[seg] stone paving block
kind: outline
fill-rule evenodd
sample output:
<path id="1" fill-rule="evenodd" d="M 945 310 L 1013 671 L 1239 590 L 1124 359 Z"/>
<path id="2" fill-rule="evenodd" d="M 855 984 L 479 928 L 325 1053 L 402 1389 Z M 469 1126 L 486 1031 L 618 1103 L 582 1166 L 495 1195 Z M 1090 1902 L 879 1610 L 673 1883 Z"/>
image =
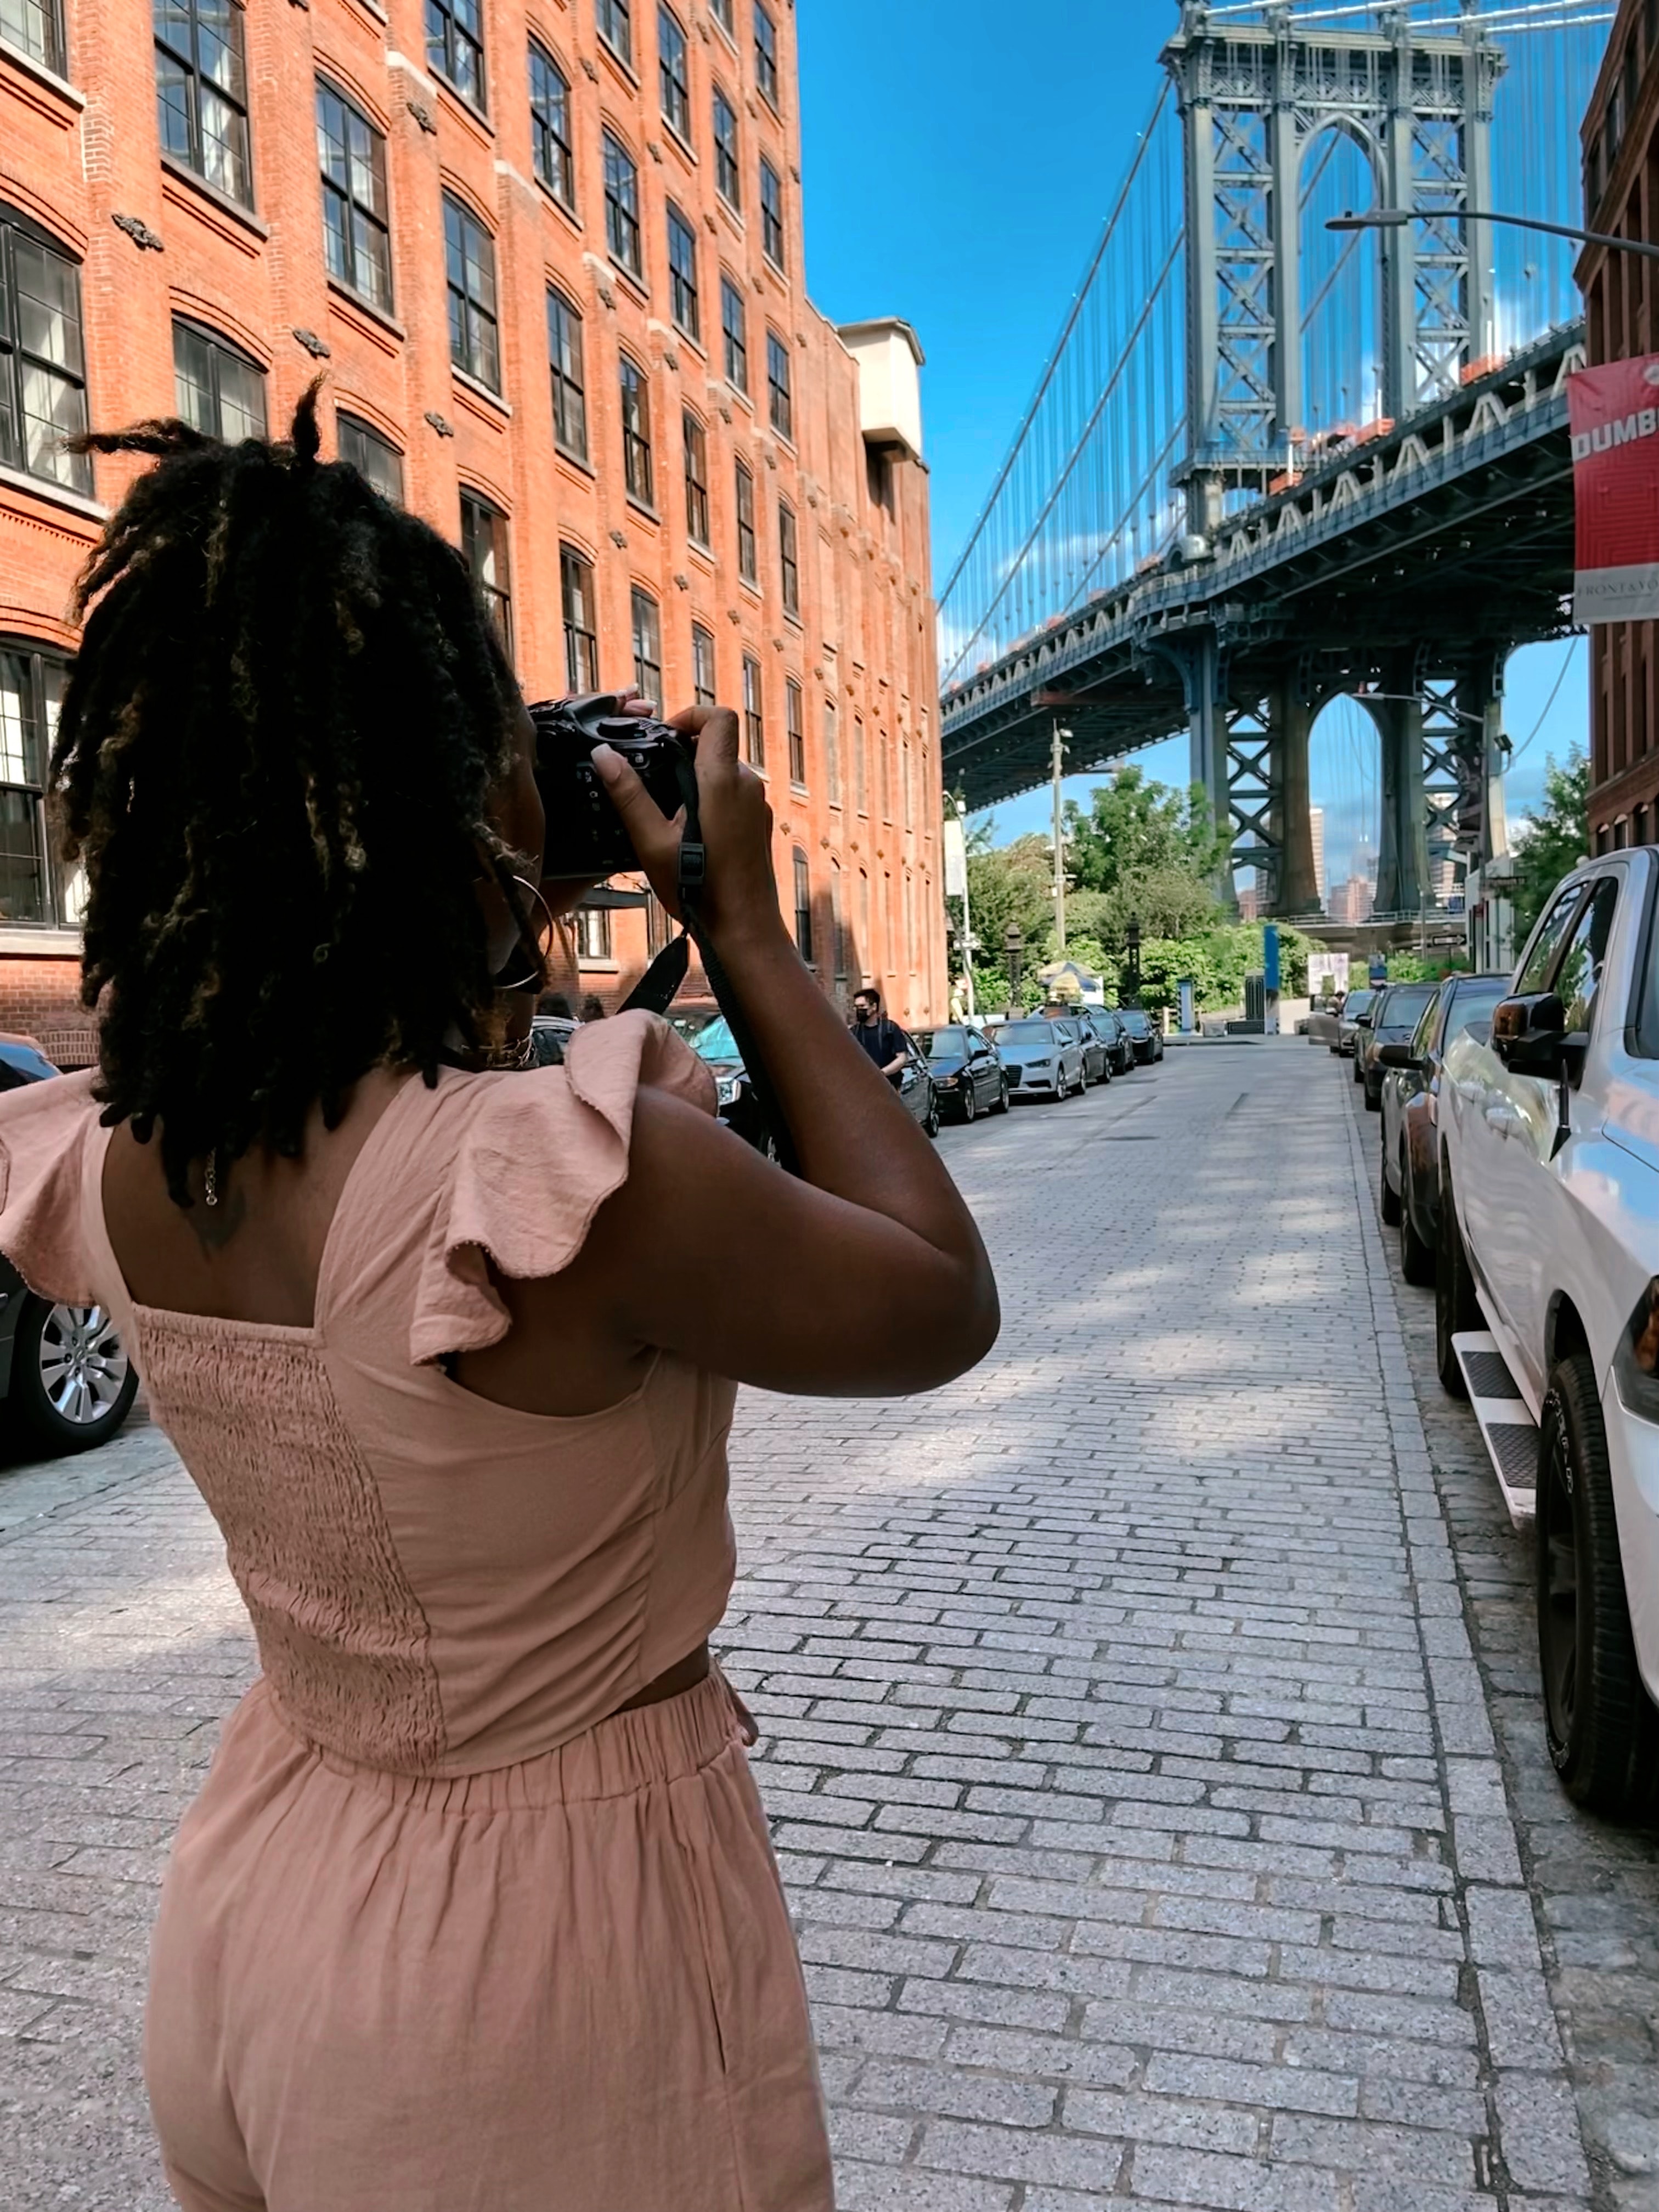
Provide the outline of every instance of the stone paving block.
<path id="1" fill-rule="evenodd" d="M 1589 2194 L 1590 2180 L 1580 2142 L 1577 2109 L 1571 2085 L 1563 2078 L 1510 2074 L 1499 2075 L 1495 2091 L 1501 2153 L 1509 2177 L 1519 2189 L 1581 2198 Z"/>

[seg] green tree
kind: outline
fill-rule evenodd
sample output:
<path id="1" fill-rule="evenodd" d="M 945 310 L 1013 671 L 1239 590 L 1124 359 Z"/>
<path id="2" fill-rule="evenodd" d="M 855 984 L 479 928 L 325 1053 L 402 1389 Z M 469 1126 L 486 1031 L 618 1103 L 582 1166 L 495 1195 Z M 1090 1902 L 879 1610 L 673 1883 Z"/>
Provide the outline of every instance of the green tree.
<path id="1" fill-rule="evenodd" d="M 1147 778 L 1140 768 L 1132 764 L 1119 769 L 1109 781 L 1093 789 L 1087 815 L 1074 801 L 1066 805 L 1069 871 L 1080 890 L 1109 893 L 1130 876 L 1149 871 L 1176 870 L 1207 886 L 1222 867 L 1227 841 L 1217 833 L 1202 787 L 1194 784 L 1184 795 Z"/>
<path id="2" fill-rule="evenodd" d="M 995 968 L 1004 974 L 1003 991 L 1006 998 L 1006 934 L 1010 922 L 1018 926 L 1024 943 L 1024 964 L 1028 972 L 1047 958 L 1053 935 L 1053 865 L 1051 843 L 1032 832 L 1000 848 L 989 844 L 993 824 L 977 824 L 969 843 L 968 861 L 970 917 L 980 950 L 975 957 L 976 972 Z"/>
<path id="3" fill-rule="evenodd" d="M 1590 766 L 1583 749 L 1574 745 L 1561 765 L 1552 756 L 1547 759 L 1544 803 L 1537 814 L 1522 826 L 1513 843 L 1518 873 L 1515 898 L 1516 911 L 1515 941 L 1518 949 L 1535 923 L 1554 887 L 1589 852 L 1588 799 Z"/>

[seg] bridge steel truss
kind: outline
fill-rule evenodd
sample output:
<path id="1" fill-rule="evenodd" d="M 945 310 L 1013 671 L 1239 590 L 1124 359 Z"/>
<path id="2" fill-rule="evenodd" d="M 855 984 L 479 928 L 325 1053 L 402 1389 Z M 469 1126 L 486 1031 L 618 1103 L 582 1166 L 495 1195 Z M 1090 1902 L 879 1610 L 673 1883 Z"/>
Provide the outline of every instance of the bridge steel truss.
<path id="1" fill-rule="evenodd" d="M 1357 447 L 1344 449 L 1224 520 L 1212 549 L 1115 586 L 945 697 L 940 721 L 945 776 L 978 807 L 1046 778 L 1056 719 L 1070 728 L 1066 769 L 1085 773 L 1186 728 L 1194 781 L 1235 835 L 1234 862 L 1261 872 L 1264 912 L 1310 915 L 1318 905 L 1308 811 L 1308 740 L 1313 720 L 1333 697 L 1356 696 L 1376 720 L 1382 743 L 1383 799 L 1376 912 L 1414 915 L 1430 891 L 1429 862 L 1455 845 L 1483 854 L 1504 848 L 1502 669 L 1515 645 L 1565 635 L 1571 627 L 1572 501 L 1565 380 L 1584 361 L 1582 325 L 1565 325 Z"/>
<path id="2" fill-rule="evenodd" d="M 1187 451 L 1172 482 L 1185 507 L 1186 536 L 1158 566 L 1109 590 L 945 696 L 941 708 L 945 772 L 979 805 L 1042 778 L 1057 714 L 1072 728 L 1068 766 L 1085 770 L 1182 726 L 1191 733 L 1192 776 L 1236 840 L 1220 891 L 1231 899 L 1233 865 L 1257 869 L 1266 912 L 1311 915 L 1320 907 L 1308 808 L 1310 730 L 1322 706 L 1344 693 L 1362 698 L 1380 733 L 1382 803 L 1376 911 L 1414 914 L 1431 891 L 1431 863 L 1458 849 L 1480 860 L 1503 848 L 1501 671 L 1514 645 L 1565 632 L 1571 536 L 1564 378 L 1583 359 L 1575 325 L 1497 364 L 1492 227 L 1465 214 L 1489 203 L 1493 102 L 1505 60 L 1476 13 L 1432 33 L 1379 0 L 1380 28 L 1297 21 L 1284 0 L 1267 0 L 1254 20 L 1182 0 L 1182 26 L 1164 52 L 1182 120 L 1187 245 Z M 1376 204 L 1423 211 L 1428 219 L 1380 233 L 1382 420 L 1342 441 L 1310 438 L 1304 426 L 1302 176 L 1310 146 L 1330 129 L 1345 133 L 1369 162 Z"/>

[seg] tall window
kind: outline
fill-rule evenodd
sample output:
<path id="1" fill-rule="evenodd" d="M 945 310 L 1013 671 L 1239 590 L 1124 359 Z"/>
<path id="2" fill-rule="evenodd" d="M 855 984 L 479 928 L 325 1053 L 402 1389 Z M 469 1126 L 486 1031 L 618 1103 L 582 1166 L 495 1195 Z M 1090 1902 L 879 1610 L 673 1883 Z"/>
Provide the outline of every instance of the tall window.
<path id="1" fill-rule="evenodd" d="M 660 624 L 658 604 L 649 592 L 636 586 L 632 588 L 630 604 L 635 691 L 641 697 L 659 703 L 662 696 Z"/>
<path id="2" fill-rule="evenodd" d="M 575 308 L 562 295 L 550 289 L 546 296 L 550 362 L 556 443 L 561 450 L 584 464 L 588 456 L 581 318 Z"/>
<path id="3" fill-rule="evenodd" d="M 608 131 L 603 136 L 606 245 L 612 259 L 637 278 L 641 272 L 638 174 L 636 166 L 619 142 Z"/>
<path id="4" fill-rule="evenodd" d="M 423 0 L 428 64 L 480 110 L 485 106 L 485 76 L 482 0 Z"/>
<path id="5" fill-rule="evenodd" d="M 769 419 L 773 428 L 783 438 L 793 439 L 793 408 L 790 356 L 787 343 L 775 332 L 769 330 L 767 343 L 767 367 Z"/>
<path id="6" fill-rule="evenodd" d="M 779 540 L 780 577 L 783 606 L 787 614 L 798 619 L 799 612 L 799 593 L 796 515 L 787 502 L 780 501 L 777 514 Z"/>
<path id="7" fill-rule="evenodd" d="M 735 210 L 741 206 L 741 188 L 738 160 L 738 125 L 737 112 L 724 92 L 716 86 L 713 98 L 713 124 L 715 155 L 715 178 L 718 191 Z"/>
<path id="8" fill-rule="evenodd" d="M 805 787 L 806 780 L 802 690 L 799 684 L 792 678 L 786 681 L 786 725 L 791 783 L 798 787 Z"/>
<path id="9" fill-rule="evenodd" d="M 576 910 L 578 960 L 586 963 L 609 963 L 612 957 L 611 916 L 609 908 L 582 906 Z"/>
<path id="10" fill-rule="evenodd" d="M 368 424 L 348 414 L 337 414 L 339 459 L 355 466 L 370 484 L 387 500 L 401 505 L 404 499 L 403 459 L 398 449 Z"/>
<path id="11" fill-rule="evenodd" d="M 27 219 L 0 207 L 0 461 L 31 475 L 90 495 L 94 481 L 89 459 L 64 452 L 60 441 L 86 429 L 88 419 L 78 265 Z"/>
<path id="12" fill-rule="evenodd" d="M 629 495 L 648 507 L 653 503 L 653 480 L 650 430 L 648 383 L 644 371 L 626 355 L 620 356 L 619 373 L 625 483 Z"/>
<path id="13" fill-rule="evenodd" d="M 537 42 L 530 41 L 529 52 L 533 163 L 537 176 L 567 208 L 574 205 L 574 180 L 568 82 L 558 67 Z"/>
<path id="14" fill-rule="evenodd" d="M 862 816 L 868 813 L 867 759 L 866 729 L 863 716 L 855 714 L 854 720 L 854 780 L 856 811 Z"/>
<path id="15" fill-rule="evenodd" d="M 769 161 L 762 157 L 759 172 L 763 246 L 767 258 L 781 270 L 786 266 L 786 242 L 783 214 L 783 189 L 780 177 Z"/>
<path id="16" fill-rule="evenodd" d="M 764 730 L 761 666 L 752 656 L 745 655 L 743 660 L 743 694 L 745 754 L 750 765 L 763 770 L 765 760 Z"/>
<path id="17" fill-rule="evenodd" d="M 711 706 L 716 703 L 716 680 L 714 639 L 710 632 L 700 625 L 694 625 L 692 630 L 694 699 L 696 704 Z"/>
<path id="18" fill-rule="evenodd" d="M 468 208 L 447 192 L 443 198 L 451 363 L 494 391 L 500 390 L 500 367 L 494 246 L 490 235 Z"/>
<path id="19" fill-rule="evenodd" d="M 824 702 L 823 722 L 823 744 L 826 795 L 830 806 L 840 808 L 842 800 L 839 745 L 838 714 L 835 702 L 826 699 Z"/>
<path id="20" fill-rule="evenodd" d="M 734 35 L 733 12 L 733 0 L 710 0 L 710 13 L 729 36 Z"/>
<path id="21" fill-rule="evenodd" d="M 830 899 L 832 943 L 835 978 L 839 983 L 845 981 L 848 969 L 847 951 L 847 933 L 842 871 L 838 861 L 832 857 L 830 866 Z"/>
<path id="22" fill-rule="evenodd" d="M 798 949 L 802 961 L 810 967 L 814 962 L 810 869 L 806 854 L 799 847 L 793 850 L 793 879 L 795 934 Z"/>
<path id="23" fill-rule="evenodd" d="M 78 921 L 70 885 L 55 864 L 47 832 L 43 800 L 44 783 L 66 676 L 65 664 L 58 657 L 26 645 L 0 646 L 0 922 L 16 926 L 71 926 Z"/>
<path id="24" fill-rule="evenodd" d="M 228 343 L 194 325 L 175 321 L 173 327 L 176 404 L 179 415 L 198 430 L 229 442 L 266 435 L 264 372 Z"/>
<path id="25" fill-rule="evenodd" d="M 477 587 L 495 622 L 510 659 L 513 650 L 513 630 L 506 517 L 480 495 L 463 487 L 460 495 L 462 551 Z"/>
<path id="26" fill-rule="evenodd" d="M 775 24 L 767 9 L 757 0 L 753 9 L 756 78 L 757 88 L 775 109 L 779 103 L 778 46 Z"/>
<path id="27" fill-rule="evenodd" d="M 632 46 L 631 0 L 596 0 L 596 16 L 599 35 L 624 64 L 632 67 Z"/>
<path id="28" fill-rule="evenodd" d="M 660 106 L 665 119 L 681 138 L 689 140 L 690 136 L 690 73 L 686 34 L 678 20 L 665 6 L 658 9 Z"/>
<path id="29" fill-rule="evenodd" d="M 560 547 L 561 591 L 568 686 L 573 694 L 591 694 L 598 690 L 597 646 L 592 568 L 584 556 L 568 546 Z"/>
<path id="30" fill-rule="evenodd" d="M 242 204 L 252 205 L 242 9 L 231 0 L 152 0 L 161 149 Z"/>
<path id="31" fill-rule="evenodd" d="M 670 203 L 666 213 L 672 315 L 676 325 L 696 342 L 701 339 L 696 233 L 678 209 Z"/>
<path id="32" fill-rule="evenodd" d="M 384 137 L 331 84 L 319 79 L 316 88 L 317 132 L 322 183 L 325 260 L 331 276 L 380 308 L 389 310 L 392 300 Z"/>
<path id="33" fill-rule="evenodd" d="M 747 393 L 748 380 L 745 303 L 740 292 L 728 277 L 721 276 L 721 317 L 725 376 L 738 389 Z"/>
<path id="34" fill-rule="evenodd" d="M 746 465 L 740 461 L 735 464 L 735 498 L 738 538 L 738 568 L 741 580 L 754 585 L 757 580 L 757 544 L 755 524 L 754 478 Z"/>
<path id="35" fill-rule="evenodd" d="M 696 415 L 686 410 L 683 414 L 684 488 L 688 536 L 696 544 L 706 546 L 710 543 L 706 428 Z"/>
<path id="36" fill-rule="evenodd" d="M 61 76 L 67 68 L 61 0 L 0 0 L 0 36 Z"/>

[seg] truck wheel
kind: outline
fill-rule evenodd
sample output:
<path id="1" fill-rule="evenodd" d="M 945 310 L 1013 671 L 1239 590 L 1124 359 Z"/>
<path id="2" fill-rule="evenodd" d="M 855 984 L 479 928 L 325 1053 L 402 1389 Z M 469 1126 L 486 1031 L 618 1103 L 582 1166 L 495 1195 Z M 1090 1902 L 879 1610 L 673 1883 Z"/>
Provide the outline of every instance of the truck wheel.
<path id="1" fill-rule="evenodd" d="M 1443 1388 L 1455 1398 L 1466 1399 L 1468 1392 L 1452 1343 L 1454 1335 L 1480 1329 L 1482 1322 L 1473 1277 L 1458 1223 L 1449 1163 L 1443 1158 L 1435 1283 L 1437 1369 Z"/>
<path id="2" fill-rule="evenodd" d="M 1605 1432 L 1590 1358 L 1581 1352 L 1559 1361 L 1551 1374 L 1540 1433 L 1536 1535 L 1538 1626 L 1548 1749 L 1562 1784 L 1574 1802 L 1613 1819 L 1641 1818 L 1659 1802 L 1659 1716 L 1644 1690 L 1637 1664 L 1617 1531 Z"/>
<path id="3" fill-rule="evenodd" d="M 1386 1150 L 1380 1152 L 1379 1182 L 1379 1206 L 1382 1221 L 1385 1226 L 1397 1226 L 1401 1218 L 1401 1200 L 1390 1186 L 1387 1172 Z"/>

